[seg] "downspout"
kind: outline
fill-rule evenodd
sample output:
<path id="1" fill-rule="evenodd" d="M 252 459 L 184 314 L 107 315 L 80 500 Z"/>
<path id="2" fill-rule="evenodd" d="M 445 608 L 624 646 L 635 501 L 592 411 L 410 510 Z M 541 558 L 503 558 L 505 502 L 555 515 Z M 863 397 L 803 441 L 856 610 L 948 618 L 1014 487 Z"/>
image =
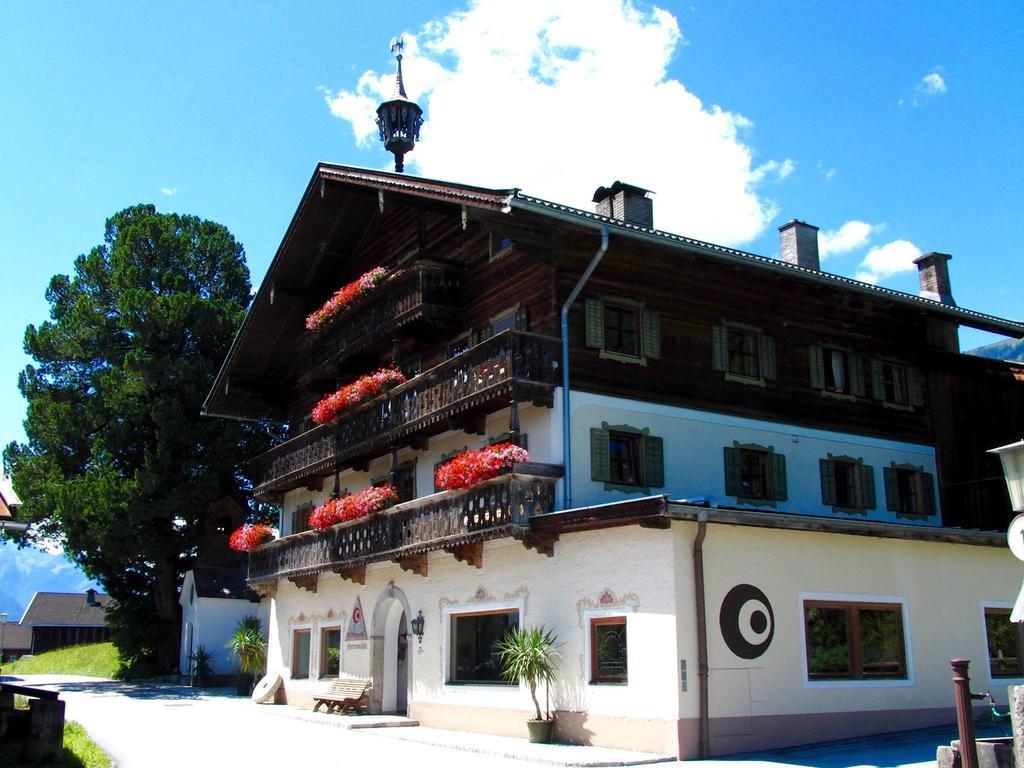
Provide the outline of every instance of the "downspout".
<path id="1" fill-rule="evenodd" d="M 568 313 L 572 305 L 607 251 L 609 239 L 609 228 L 604 224 L 601 228 L 601 245 L 595 254 L 561 309 L 562 395 L 563 427 L 563 462 L 564 472 L 563 509 L 570 509 L 572 504 L 571 492 L 572 482 L 569 389 L 569 356 Z"/>
<path id="2" fill-rule="evenodd" d="M 703 551 L 703 544 L 706 537 L 708 514 L 707 509 L 699 511 L 697 519 L 698 529 L 693 545 L 693 553 L 698 655 L 699 701 L 699 757 L 703 759 L 710 756 L 709 730 L 709 675 L 705 594 Z"/>

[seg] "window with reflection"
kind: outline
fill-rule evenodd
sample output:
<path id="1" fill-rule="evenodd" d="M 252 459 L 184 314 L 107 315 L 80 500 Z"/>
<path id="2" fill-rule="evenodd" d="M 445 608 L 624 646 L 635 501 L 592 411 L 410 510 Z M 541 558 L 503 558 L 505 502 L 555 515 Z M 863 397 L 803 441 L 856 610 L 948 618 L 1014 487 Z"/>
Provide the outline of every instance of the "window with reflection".
<path id="1" fill-rule="evenodd" d="M 903 679 L 907 678 L 901 605 L 892 603 L 859 603 L 804 601 L 804 613 L 808 679 Z"/>

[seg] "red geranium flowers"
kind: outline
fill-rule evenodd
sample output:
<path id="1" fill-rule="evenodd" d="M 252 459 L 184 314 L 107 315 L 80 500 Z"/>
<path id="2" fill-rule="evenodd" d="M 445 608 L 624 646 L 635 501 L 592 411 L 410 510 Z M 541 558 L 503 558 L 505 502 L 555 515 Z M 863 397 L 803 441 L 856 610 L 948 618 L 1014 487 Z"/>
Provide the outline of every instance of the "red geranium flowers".
<path id="1" fill-rule="evenodd" d="M 507 442 L 480 449 L 465 451 L 439 467 L 435 473 L 435 482 L 438 488 L 446 490 L 467 488 L 497 476 L 502 469 L 510 467 L 515 463 L 526 462 L 531 460 L 526 450 L 511 443 Z"/>
<path id="2" fill-rule="evenodd" d="M 314 528 L 323 529 L 338 523 L 361 518 L 380 511 L 398 500 L 397 490 L 392 486 L 369 487 L 354 494 L 347 494 L 343 496 L 329 499 L 310 513 L 309 522 Z"/>
<path id="3" fill-rule="evenodd" d="M 361 377 L 320 400 L 311 413 L 314 424 L 322 424 L 330 422 L 344 409 L 374 397 L 381 393 L 387 385 L 405 383 L 406 377 L 395 367 L 389 367 Z"/>
<path id="4" fill-rule="evenodd" d="M 235 530 L 229 538 L 229 545 L 231 549 L 241 552 L 246 552 L 264 543 L 273 537 L 273 530 L 268 526 L 261 523 L 255 524 L 246 524 Z"/>
<path id="5" fill-rule="evenodd" d="M 388 276 L 388 271 L 382 267 L 377 267 L 364 274 L 356 280 L 344 286 L 334 293 L 324 304 L 321 308 L 308 315 L 306 319 L 306 328 L 311 331 L 315 331 L 321 328 L 348 306 L 376 288 Z"/>

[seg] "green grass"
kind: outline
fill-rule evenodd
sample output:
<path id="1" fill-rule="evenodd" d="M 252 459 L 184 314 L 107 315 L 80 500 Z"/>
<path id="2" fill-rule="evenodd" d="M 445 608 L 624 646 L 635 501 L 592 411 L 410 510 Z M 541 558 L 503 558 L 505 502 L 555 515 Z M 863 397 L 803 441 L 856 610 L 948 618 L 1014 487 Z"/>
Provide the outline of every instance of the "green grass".
<path id="1" fill-rule="evenodd" d="M 20 675 L 39 674 L 72 674 L 108 678 L 115 678 L 119 668 L 118 654 L 111 643 L 73 646 L 48 652 L 29 658 L 23 658 L 11 663 L 4 664 L 2 668 L 4 674 Z"/>
<path id="2" fill-rule="evenodd" d="M 0 764 L 6 768 L 109 768 L 110 761 L 106 754 L 89 738 L 84 728 L 74 721 L 66 721 L 64 726 L 63 749 L 59 757 L 51 762 L 27 763 L 22 759 L 20 744 L 0 743 Z"/>

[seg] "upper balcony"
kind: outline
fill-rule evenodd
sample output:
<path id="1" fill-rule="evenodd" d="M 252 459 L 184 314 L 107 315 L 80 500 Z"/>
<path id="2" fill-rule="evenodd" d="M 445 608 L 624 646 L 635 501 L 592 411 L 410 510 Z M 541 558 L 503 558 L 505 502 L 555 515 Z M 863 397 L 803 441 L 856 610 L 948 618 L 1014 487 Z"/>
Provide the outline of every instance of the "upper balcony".
<path id="1" fill-rule="evenodd" d="M 312 379 L 324 374 L 333 379 L 335 364 L 369 348 L 391 343 L 395 330 L 419 322 L 435 326 L 443 326 L 459 322 L 462 309 L 462 273 L 459 265 L 437 260 L 421 259 L 391 274 L 382 285 L 362 300 L 331 320 L 327 327 L 316 332 L 307 332 L 300 341 L 299 369 L 304 378 Z"/>
<path id="2" fill-rule="evenodd" d="M 277 501 L 284 491 L 303 486 L 316 486 L 337 467 L 358 466 L 397 447 L 424 443 L 429 436 L 456 428 L 476 428 L 485 416 L 514 402 L 530 402 L 551 407 L 558 374 L 559 339 L 518 331 L 505 331 L 374 399 L 342 412 L 334 422 L 316 427 L 275 447 L 254 460 L 260 480 L 253 493 L 262 500 Z"/>
<path id="3" fill-rule="evenodd" d="M 516 537 L 543 554 L 552 554 L 552 544 L 558 535 L 531 531 L 530 520 L 553 512 L 555 483 L 563 468 L 546 464 L 527 463 L 514 465 L 509 472 L 468 489 L 442 492 L 403 503 L 369 517 L 335 525 L 327 529 L 302 532 L 267 543 L 250 551 L 248 581 L 255 588 L 272 593 L 278 578 L 289 578 L 299 585 L 315 591 L 318 573 L 331 571 L 360 582 L 364 580 L 366 563 L 393 560 L 404 568 L 427 576 L 427 552 L 446 550 L 465 562 L 481 567 L 483 555 L 482 541 L 508 536 Z"/>

